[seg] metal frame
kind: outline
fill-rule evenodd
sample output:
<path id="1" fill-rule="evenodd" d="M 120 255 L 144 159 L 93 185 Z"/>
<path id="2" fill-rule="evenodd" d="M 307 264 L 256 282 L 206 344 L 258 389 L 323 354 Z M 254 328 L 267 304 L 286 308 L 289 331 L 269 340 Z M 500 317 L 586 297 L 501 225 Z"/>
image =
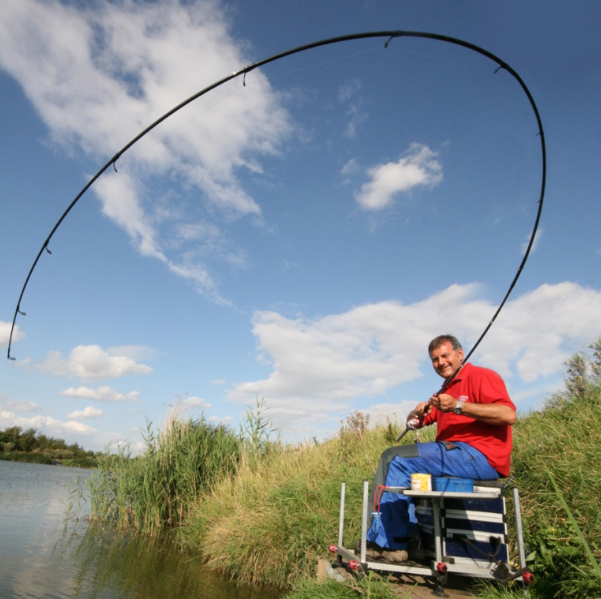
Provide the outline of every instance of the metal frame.
<path id="1" fill-rule="evenodd" d="M 355 551 L 344 546 L 344 517 L 346 484 L 342 482 L 338 542 L 337 547 L 331 547 L 331 551 L 336 553 L 341 564 L 344 559 L 353 567 L 365 572 L 369 570 L 400 574 L 419 575 L 434 579 L 438 588 L 435 594 L 442 595 L 447 573 L 463 576 L 491 579 L 500 579 L 495 569 L 499 565 L 499 560 L 489 559 L 478 560 L 447 555 L 445 551 L 445 541 L 441 519 L 441 501 L 445 498 L 475 499 L 482 500 L 499 498 L 502 494 L 501 488 L 486 490 L 482 487 L 474 492 L 448 492 L 432 491 L 428 492 L 416 491 L 402 487 L 388 487 L 386 491 L 428 500 L 432 505 L 434 550 L 427 553 L 432 558 L 428 565 L 417 565 L 413 563 L 405 565 L 390 564 L 383 562 L 368 561 L 366 555 L 366 541 L 369 501 L 369 482 L 364 480 L 363 490 L 361 535 L 359 556 Z M 519 572 L 526 568 L 518 488 L 513 487 L 512 494 L 514 506 L 519 569 L 517 570 L 507 561 L 502 560 L 514 580 L 524 583 L 524 578 Z M 488 537 L 495 536 L 487 533 Z"/>

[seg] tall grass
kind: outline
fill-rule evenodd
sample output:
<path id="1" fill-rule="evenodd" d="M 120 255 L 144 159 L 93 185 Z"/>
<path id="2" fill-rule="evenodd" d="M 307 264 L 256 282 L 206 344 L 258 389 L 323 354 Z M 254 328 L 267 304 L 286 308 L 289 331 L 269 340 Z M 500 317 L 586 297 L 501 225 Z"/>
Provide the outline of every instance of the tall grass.
<path id="1" fill-rule="evenodd" d="M 535 553 L 534 569 L 536 577 L 534 590 L 538 596 L 547 598 L 582 597 L 601 598 L 601 578 L 598 573 L 601 559 L 601 513 L 598 506 L 601 492 L 601 386 L 588 384 L 578 395 L 567 391 L 550 399 L 544 410 L 520 419 L 516 425 L 513 464 L 520 490 L 526 542 Z"/>
<path id="2" fill-rule="evenodd" d="M 233 475 L 239 463 L 242 451 L 242 443 L 239 436 L 226 427 L 212 425 L 203 419 L 182 421 L 176 416 L 172 416 L 164 430 L 156 433 L 149 426 L 145 436 L 146 449 L 139 457 L 131 458 L 129 448 L 122 448 L 117 456 L 107 453 L 98 460 L 98 472 L 90 480 L 91 518 L 123 528 L 131 529 L 150 535 L 157 535 L 166 529 L 182 523 L 190 509 L 200 500 L 202 493 L 219 479 Z"/>

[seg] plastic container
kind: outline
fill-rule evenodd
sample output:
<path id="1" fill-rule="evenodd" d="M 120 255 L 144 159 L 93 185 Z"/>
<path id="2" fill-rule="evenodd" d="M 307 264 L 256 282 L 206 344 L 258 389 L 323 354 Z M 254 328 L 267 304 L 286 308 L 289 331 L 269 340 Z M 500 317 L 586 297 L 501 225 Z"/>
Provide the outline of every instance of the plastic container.
<path id="1" fill-rule="evenodd" d="M 473 479 L 469 479 L 453 477 L 432 477 L 432 485 L 434 491 L 449 492 L 473 492 L 474 488 L 474 483 Z"/>

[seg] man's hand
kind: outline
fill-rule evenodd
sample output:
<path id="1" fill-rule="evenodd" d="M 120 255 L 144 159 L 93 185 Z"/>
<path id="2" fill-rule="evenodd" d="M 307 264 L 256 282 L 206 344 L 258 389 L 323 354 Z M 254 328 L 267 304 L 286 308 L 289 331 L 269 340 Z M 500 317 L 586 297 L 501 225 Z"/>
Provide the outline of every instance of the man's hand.
<path id="1" fill-rule="evenodd" d="M 514 424 L 516 419 L 516 412 L 508 406 L 496 403 L 484 404 L 464 401 L 462 405 L 462 416 L 466 416 L 489 424 L 498 425 L 506 425 L 510 426 Z M 428 401 L 428 406 L 433 406 L 442 412 L 451 412 L 457 405 L 457 399 L 445 393 L 433 395 Z"/>
<path id="2" fill-rule="evenodd" d="M 444 412 L 451 412 L 457 405 L 457 399 L 448 394 L 441 393 L 439 394 L 435 394 L 428 400 L 428 404 L 436 407 L 439 411 Z"/>
<path id="3" fill-rule="evenodd" d="M 431 408 L 430 404 L 427 402 L 420 402 L 413 411 L 408 414 L 406 421 L 407 425 L 411 428 L 417 429 L 423 427 L 423 421 L 426 415 L 427 415 Z"/>

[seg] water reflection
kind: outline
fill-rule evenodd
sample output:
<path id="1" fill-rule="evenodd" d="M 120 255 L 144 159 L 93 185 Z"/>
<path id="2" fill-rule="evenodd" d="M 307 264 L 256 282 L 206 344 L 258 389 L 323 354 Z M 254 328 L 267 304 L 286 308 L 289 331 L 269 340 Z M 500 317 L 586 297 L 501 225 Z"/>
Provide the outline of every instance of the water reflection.
<path id="1" fill-rule="evenodd" d="M 252 587 L 236 587 L 205 567 L 197 556 L 182 553 L 172 542 L 162 539 L 154 539 L 104 530 L 98 525 L 86 527 L 81 524 L 71 530 L 67 530 L 57 551 L 67 557 L 73 571 L 73 594 L 77 597 L 100 599 L 115 597 L 133 599 L 179 599 L 189 597 L 201 599 L 276 599 L 279 594 Z"/>
<path id="2" fill-rule="evenodd" d="M 192 555 L 182 555 L 176 546 L 167 541 L 114 533 L 97 526 L 88 526 L 85 520 L 70 520 L 65 523 L 65 513 L 70 501 L 75 503 L 74 512 L 86 514 L 85 480 L 92 472 L 62 467 L 0 461 L 0 599 L 176 599 L 196 598 L 201 599 L 276 599 L 278 594 L 255 588 L 237 587 L 203 566 L 198 558 Z"/>
<path id="3" fill-rule="evenodd" d="M 0 599 L 40 598 L 49 599 L 71 597 L 68 566 L 62 567 L 55 562 L 52 552 L 63 527 L 65 512 L 70 500 L 69 488 L 74 489 L 90 472 L 55 466 L 16 463 L 0 461 Z"/>

